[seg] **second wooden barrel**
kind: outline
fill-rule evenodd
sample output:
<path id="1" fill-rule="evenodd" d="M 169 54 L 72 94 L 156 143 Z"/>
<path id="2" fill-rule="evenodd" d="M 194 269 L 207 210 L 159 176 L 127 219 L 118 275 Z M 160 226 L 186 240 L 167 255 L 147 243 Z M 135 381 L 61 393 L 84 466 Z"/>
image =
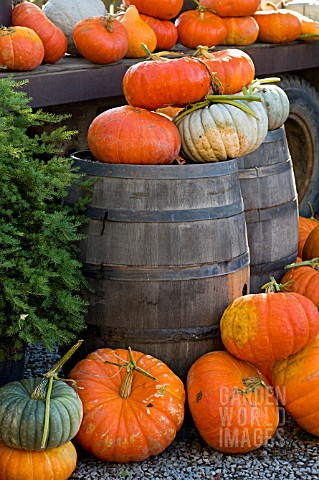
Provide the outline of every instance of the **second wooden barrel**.
<path id="1" fill-rule="evenodd" d="M 276 130 L 269 131 L 266 138 L 259 148 L 253 152 L 237 159 L 238 163 L 240 182 L 244 204 L 250 253 L 250 293 L 260 293 L 263 285 L 269 281 L 270 276 L 274 276 L 278 282 L 285 272 L 284 266 L 296 260 L 298 243 L 298 200 L 292 163 L 288 147 L 284 126 Z"/>
<path id="2" fill-rule="evenodd" d="M 184 380 L 192 363 L 203 354 L 222 347 L 219 328 L 221 315 L 229 303 L 249 290 L 249 253 L 244 210 L 236 160 L 213 164 L 149 166 L 104 164 L 96 161 L 85 151 L 73 155 L 75 165 L 83 173 L 95 179 L 94 194 L 87 212 L 90 220 L 85 230 L 86 238 L 80 244 L 80 257 L 86 277 L 92 290 L 85 294 L 90 308 L 87 316 L 88 332 L 85 339 L 86 353 L 100 347 L 123 348 L 130 347 L 161 359 Z M 75 203 L 78 193 L 77 189 L 71 189 L 68 203 Z"/>

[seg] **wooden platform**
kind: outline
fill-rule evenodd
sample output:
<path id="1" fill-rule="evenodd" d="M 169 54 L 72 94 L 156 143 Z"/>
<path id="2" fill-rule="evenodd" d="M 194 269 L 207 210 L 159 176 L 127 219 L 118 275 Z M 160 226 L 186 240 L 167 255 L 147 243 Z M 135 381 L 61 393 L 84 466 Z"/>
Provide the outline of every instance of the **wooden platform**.
<path id="1" fill-rule="evenodd" d="M 15 80 L 28 79 L 28 83 L 23 88 L 32 99 L 30 105 L 34 107 L 42 107 L 72 103 L 103 98 L 109 98 L 123 95 L 122 88 L 122 78 L 127 69 L 138 61 L 142 61 L 145 59 L 125 59 L 109 65 L 100 65 L 94 64 L 83 58 L 66 55 L 60 61 L 52 65 L 43 65 L 30 72 L 12 72 Z M 287 44 L 269 44 L 257 43 L 243 48 L 253 59 L 256 69 L 256 76 L 274 75 L 279 73 L 290 72 L 319 67 L 319 42 L 294 42 Z M 175 50 L 184 51 L 183 47 L 176 45 Z M 9 74 L 7 73 L 0 73 L 0 78 Z M 216 50 L 227 48 L 219 45 Z"/>

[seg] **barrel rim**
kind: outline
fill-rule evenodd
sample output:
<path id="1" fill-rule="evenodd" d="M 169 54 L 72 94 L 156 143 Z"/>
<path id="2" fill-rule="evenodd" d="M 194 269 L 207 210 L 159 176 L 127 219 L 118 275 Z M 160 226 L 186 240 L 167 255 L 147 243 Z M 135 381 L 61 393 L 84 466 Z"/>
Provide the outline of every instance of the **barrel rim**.
<path id="1" fill-rule="evenodd" d="M 229 175 L 238 173 L 237 159 L 232 159 L 220 162 L 177 165 L 150 165 L 120 164 L 104 163 L 92 159 L 94 158 L 90 150 L 76 151 L 70 155 L 73 162 L 73 166 L 79 169 L 81 173 L 94 176 L 122 178 L 161 179 L 174 179 L 215 177 Z"/>

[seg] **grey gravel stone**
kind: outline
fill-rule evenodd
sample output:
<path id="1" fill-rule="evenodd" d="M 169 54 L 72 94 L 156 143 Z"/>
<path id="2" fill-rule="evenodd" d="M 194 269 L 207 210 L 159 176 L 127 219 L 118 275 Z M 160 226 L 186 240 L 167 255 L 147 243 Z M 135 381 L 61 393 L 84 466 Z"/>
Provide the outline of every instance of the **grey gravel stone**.
<path id="1" fill-rule="evenodd" d="M 166 450 L 159 455 L 143 462 L 123 464 L 105 463 L 94 458 L 78 448 L 78 459 L 77 468 L 69 479 L 86 480 L 217 480 L 291 480 L 301 478 L 305 480 L 319 480 L 319 439 L 308 434 L 300 429 L 286 413 L 274 437 L 267 444 L 248 454 L 242 455 L 225 455 L 209 447 L 201 438 L 193 426 L 185 426 L 178 432 L 175 440 Z M 33 347 L 27 351 L 25 377 L 33 376 L 42 374 L 49 370 L 60 358 L 58 349 L 48 352 L 40 347 Z"/>

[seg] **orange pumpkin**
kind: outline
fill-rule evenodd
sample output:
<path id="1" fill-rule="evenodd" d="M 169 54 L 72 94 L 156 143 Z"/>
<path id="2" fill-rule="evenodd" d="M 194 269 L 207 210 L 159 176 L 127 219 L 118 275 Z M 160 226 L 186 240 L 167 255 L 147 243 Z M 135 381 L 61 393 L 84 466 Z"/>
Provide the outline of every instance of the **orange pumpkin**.
<path id="1" fill-rule="evenodd" d="M 253 61 L 249 55 L 241 50 L 233 48 L 231 49 L 226 49 L 214 52 L 210 52 L 204 47 L 197 49 L 198 58 L 205 63 L 212 74 L 219 89 L 222 94 L 234 94 L 240 92 L 243 86 L 247 86 L 254 78 L 255 74 L 255 67 Z"/>
<path id="2" fill-rule="evenodd" d="M 42 63 L 44 56 L 44 47 L 41 40 L 34 30 L 27 27 L 17 26 L 13 27 L 2 27 L 0 31 L 0 66 L 5 66 L 8 70 L 27 71 L 35 69 Z"/>
<path id="3" fill-rule="evenodd" d="M 130 58 L 141 58 L 149 56 L 141 45 L 145 44 L 149 52 L 153 52 L 156 48 L 157 40 L 154 30 L 141 19 L 139 12 L 134 5 L 130 5 L 123 15 L 120 17 L 120 21 L 127 31 L 128 39 L 128 48 L 125 57 Z"/>
<path id="4" fill-rule="evenodd" d="M 77 381 L 77 390 L 83 403 L 84 413 L 83 421 L 77 436 L 77 440 L 82 447 L 98 458 L 105 461 L 121 463 L 135 461 L 141 461 L 163 451 L 174 439 L 183 422 L 184 414 L 185 391 L 182 381 L 161 361 L 143 353 L 129 350 L 113 350 L 106 348 L 95 351 L 79 362 L 72 370 L 69 376 Z"/>
<path id="5" fill-rule="evenodd" d="M 120 163 L 127 164 L 149 164 L 153 165 L 170 163 L 177 157 L 180 150 L 181 142 L 180 136 L 177 128 L 173 122 L 166 117 L 144 109 L 129 106 L 125 106 L 113 108 L 106 111 L 97 116 L 89 126 L 88 135 L 88 143 L 91 151 L 96 159 L 103 162 L 116 164 Z"/>
<path id="6" fill-rule="evenodd" d="M 301 21 L 287 9 L 278 9 L 274 6 L 275 10 L 257 11 L 253 16 L 258 23 L 259 29 L 258 40 L 269 43 L 287 43 L 296 40 L 301 34 Z"/>
<path id="7" fill-rule="evenodd" d="M 140 16 L 142 20 L 148 24 L 153 30 L 155 34 L 157 39 L 156 50 L 169 50 L 175 45 L 177 41 L 178 35 L 177 29 L 173 22 L 166 20 L 161 20 L 142 14 Z"/>
<path id="8" fill-rule="evenodd" d="M 204 6 L 205 6 L 213 11 L 218 15 L 222 17 L 230 17 L 235 16 L 240 17 L 249 16 L 254 14 L 258 8 L 260 4 L 260 0 L 199 0 L 199 3 Z"/>
<path id="9" fill-rule="evenodd" d="M 307 238 L 312 230 L 317 226 L 319 225 L 319 224 L 318 220 L 314 217 L 313 210 L 310 218 L 299 216 L 299 221 L 298 226 L 299 224 L 298 237 L 298 256 L 302 257 L 303 252 L 303 248 Z"/>
<path id="10" fill-rule="evenodd" d="M 285 409 L 295 420 L 298 425 L 309 433 L 319 436 L 319 404 L 317 394 L 319 390 L 319 336 L 311 344 L 297 353 L 275 364 L 273 371 L 273 385 L 275 386 L 278 397 Z"/>
<path id="11" fill-rule="evenodd" d="M 229 352 L 238 358 L 252 362 L 267 362 L 280 360 L 299 351 L 313 341 L 319 331 L 319 313 L 313 302 L 304 296 L 293 292 L 270 291 L 270 287 L 276 289 L 280 286 L 273 280 L 265 293 L 251 294 L 237 298 L 227 307 L 222 316 L 220 324 L 222 341 Z"/>
<path id="12" fill-rule="evenodd" d="M 151 61 L 140 62 L 128 68 L 123 77 L 123 91 L 127 102 L 131 105 L 150 110 L 154 110 L 168 106 L 175 106 L 182 107 L 188 104 L 201 100 L 208 92 L 211 81 L 211 77 L 207 68 L 204 64 L 194 58 L 183 57 L 163 60 L 158 54 L 153 54 Z M 181 78 L 183 83 L 183 88 L 181 88 Z"/>
<path id="13" fill-rule="evenodd" d="M 284 275 L 281 280 L 281 284 L 287 285 L 286 289 L 303 295 L 308 298 L 319 308 L 319 261 L 318 257 L 308 261 L 299 262 L 291 265 L 289 269 Z"/>
<path id="14" fill-rule="evenodd" d="M 183 5 L 183 0 L 162 0 L 158 1 L 150 0 L 123 0 L 124 5 L 127 7 L 130 5 L 135 5 L 140 13 L 159 19 L 165 20 L 169 20 L 177 16 L 181 10 Z"/>
<path id="15" fill-rule="evenodd" d="M 187 48 L 195 49 L 200 45 L 204 45 L 210 47 L 218 45 L 224 42 L 227 32 L 223 20 L 218 16 L 209 11 L 201 9 L 191 10 L 183 12 L 175 21 L 175 26 L 177 27 L 178 35 L 178 41 Z"/>
<path id="16" fill-rule="evenodd" d="M 58 447 L 42 451 L 31 451 L 15 449 L 0 443 L 0 480 L 67 480 L 76 468 L 77 456 L 76 450 L 71 441 Z"/>
<path id="17" fill-rule="evenodd" d="M 279 421 L 277 401 L 266 379 L 252 365 L 234 358 L 228 352 L 220 351 L 213 351 L 199 358 L 190 368 L 187 378 L 187 399 L 193 420 L 202 438 L 212 447 L 224 453 L 245 453 L 256 449 L 268 441 L 275 432 Z"/>
<path id="18" fill-rule="evenodd" d="M 311 259 L 319 257 L 319 225 L 317 225 L 310 233 L 307 238 L 302 252 L 302 256 L 303 260 L 311 260 Z"/>
<path id="19" fill-rule="evenodd" d="M 249 45 L 255 42 L 258 38 L 259 28 L 258 24 L 255 19 L 251 16 L 247 16 L 243 17 L 228 17 L 222 18 L 227 31 L 226 37 L 223 43 L 225 45 L 235 45 L 242 46 Z"/>
<path id="20" fill-rule="evenodd" d="M 12 24 L 15 26 L 20 26 L 27 27 L 35 31 L 41 40 L 44 46 L 44 63 L 55 63 L 63 57 L 67 50 L 67 39 L 63 31 L 54 24 L 37 5 L 34 4 L 27 1 L 23 1 L 14 7 L 12 13 Z"/>
<path id="21" fill-rule="evenodd" d="M 77 22 L 73 29 L 73 37 L 76 47 L 83 57 L 94 63 L 101 64 L 107 64 L 118 61 L 126 55 L 128 48 L 128 34 L 123 24 L 111 16 L 98 16 L 84 19 Z"/>

